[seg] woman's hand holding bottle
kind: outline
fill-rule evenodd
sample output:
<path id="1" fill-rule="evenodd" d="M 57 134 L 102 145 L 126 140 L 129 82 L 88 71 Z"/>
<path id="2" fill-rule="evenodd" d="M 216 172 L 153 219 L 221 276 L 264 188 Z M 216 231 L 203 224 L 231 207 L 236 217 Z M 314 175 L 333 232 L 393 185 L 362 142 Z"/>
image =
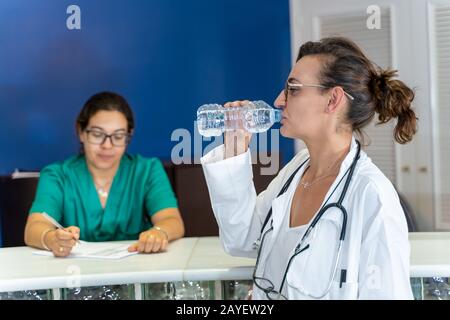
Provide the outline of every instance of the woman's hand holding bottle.
<path id="1" fill-rule="evenodd" d="M 250 133 L 244 129 L 235 129 L 237 130 L 227 131 L 224 134 L 225 155 L 225 159 L 244 153 L 248 150 L 248 146 L 249 146 L 252 135 L 252 133 Z M 249 104 L 251 102 L 248 100 L 239 101 L 227 102 L 224 106 L 225 108 L 236 107 L 242 107 Z"/>

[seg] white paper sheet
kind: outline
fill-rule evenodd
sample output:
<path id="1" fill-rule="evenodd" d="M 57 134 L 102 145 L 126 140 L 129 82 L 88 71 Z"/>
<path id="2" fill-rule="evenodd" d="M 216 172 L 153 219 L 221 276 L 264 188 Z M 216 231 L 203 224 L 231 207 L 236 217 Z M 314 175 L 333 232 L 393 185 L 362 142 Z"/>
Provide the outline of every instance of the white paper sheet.
<path id="1" fill-rule="evenodd" d="M 111 242 L 90 242 L 80 241 L 80 244 L 78 244 L 72 249 L 71 253 L 67 258 L 79 258 L 102 259 L 121 259 L 133 255 L 138 253 L 136 252 L 128 252 L 128 248 L 130 244 L 117 243 Z M 38 251 L 33 251 L 34 255 L 54 256 L 52 252 L 44 250 L 40 250 Z"/>

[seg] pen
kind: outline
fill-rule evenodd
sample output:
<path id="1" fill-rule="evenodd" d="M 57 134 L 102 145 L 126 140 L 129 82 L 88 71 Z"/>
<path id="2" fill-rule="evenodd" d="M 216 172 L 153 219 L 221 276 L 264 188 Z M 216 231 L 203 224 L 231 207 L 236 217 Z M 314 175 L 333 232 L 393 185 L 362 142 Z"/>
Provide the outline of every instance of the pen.
<path id="1" fill-rule="evenodd" d="M 42 215 L 50 222 L 56 227 L 59 229 L 66 229 L 54 219 L 45 212 L 42 212 Z M 81 244 L 79 240 L 74 240 L 79 244 Z"/>

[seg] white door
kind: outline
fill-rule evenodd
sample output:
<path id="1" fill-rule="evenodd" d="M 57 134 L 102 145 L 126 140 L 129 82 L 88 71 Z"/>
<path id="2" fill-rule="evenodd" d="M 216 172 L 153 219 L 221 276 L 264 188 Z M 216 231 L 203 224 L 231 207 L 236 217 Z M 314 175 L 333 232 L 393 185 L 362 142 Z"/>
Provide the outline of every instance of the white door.
<path id="1" fill-rule="evenodd" d="M 414 106 L 419 118 L 420 130 L 412 142 L 406 145 L 400 145 L 394 142 L 393 131 L 396 120 L 376 127 L 376 120 L 364 130 L 370 138 L 370 144 L 365 150 L 374 162 L 406 197 L 417 212 L 416 218 L 420 231 L 429 231 L 434 229 L 433 201 L 431 197 L 433 188 L 432 179 L 432 145 L 429 141 L 430 121 L 430 100 L 428 83 L 417 77 L 417 67 L 427 70 L 427 55 L 423 56 L 424 52 L 414 52 L 416 36 L 412 27 L 412 1 L 407 0 L 385 1 L 377 1 L 375 7 L 373 1 L 357 0 L 328 1 L 324 0 L 309 1 L 303 0 L 291 0 L 292 55 L 295 60 L 299 46 L 306 41 L 319 39 L 323 37 L 337 35 L 349 37 L 362 47 L 370 59 L 382 68 L 390 67 L 399 71 L 399 78 L 409 86 L 416 89 L 416 97 Z M 303 143 L 299 142 L 296 148 L 301 148 Z M 427 12 L 423 12 L 424 18 Z"/>
<path id="2" fill-rule="evenodd" d="M 433 203 L 435 212 L 435 228 L 438 230 L 450 230 L 450 101 L 450 0 L 432 0 L 428 1 L 422 0 L 416 2 L 414 9 L 414 13 L 416 17 L 420 17 L 424 12 L 427 16 L 426 25 L 421 28 L 426 30 L 426 34 L 419 39 L 429 38 L 427 43 L 420 41 L 421 46 L 426 48 L 429 58 L 429 68 L 428 77 L 423 81 L 428 81 L 431 91 L 430 98 L 430 129 L 424 143 L 428 143 L 432 144 L 433 182 L 432 188 L 434 192 L 430 195 L 426 194 L 425 202 L 430 198 Z M 416 31 L 422 26 L 415 26 Z M 423 166 L 422 170 L 428 169 Z M 423 190 L 420 192 L 425 192 L 429 190 Z"/>

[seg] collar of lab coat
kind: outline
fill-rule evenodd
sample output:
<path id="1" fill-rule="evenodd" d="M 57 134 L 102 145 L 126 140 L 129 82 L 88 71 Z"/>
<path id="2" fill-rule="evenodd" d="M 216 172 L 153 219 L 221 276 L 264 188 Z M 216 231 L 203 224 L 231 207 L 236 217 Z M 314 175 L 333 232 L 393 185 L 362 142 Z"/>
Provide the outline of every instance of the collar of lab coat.
<path id="1" fill-rule="evenodd" d="M 286 204 L 290 203 L 289 199 L 295 191 L 297 186 L 295 183 L 296 181 L 298 185 L 299 178 L 303 173 L 309 162 L 309 159 L 296 174 L 296 175 L 288 189 L 283 195 L 273 200 L 272 204 L 281 209 L 272 211 L 273 216 L 272 224 L 273 222 L 273 233 L 271 239 L 274 240 L 277 236 L 285 214 L 290 215 L 290 207 Z M 344 178 L 336 190 L 337 185 L 352 163 L 357 151 L 357 145 L 355 137 L 352 137 L 351 147 L 349 152 L 341 164 L 338 176 L 332 184 L 323 200 L 320 209 L 324 206 L 325 201 L 329 198 L 331 193 L 334 191 L 333 195 L 327 203 L 336 202 L 341 193 L 343 187 L 345 183 L 345 179 Z M 298 156 L 288 165 L 289 169 L 286 175 L 286 180 L 309 156 L 309 152 L 300 152 Z M 327 218 L 335 220 L 342 219 L 341 216 L 328 215 Z M 318 210 L 307 225 L 308 228 L 311 222 L 312 222 L 319 211 Z M 359 162 L 365 155 L 361 150 Z M 273 244 L 273 240 L 268 245 L 271 251 Z M 354 175 L 356 174 L 358 168 L 355 168 Z M 285 202 L 284 206 L 279 202 Z M 285 180 L 282 185 L 284 185 Z"/>

